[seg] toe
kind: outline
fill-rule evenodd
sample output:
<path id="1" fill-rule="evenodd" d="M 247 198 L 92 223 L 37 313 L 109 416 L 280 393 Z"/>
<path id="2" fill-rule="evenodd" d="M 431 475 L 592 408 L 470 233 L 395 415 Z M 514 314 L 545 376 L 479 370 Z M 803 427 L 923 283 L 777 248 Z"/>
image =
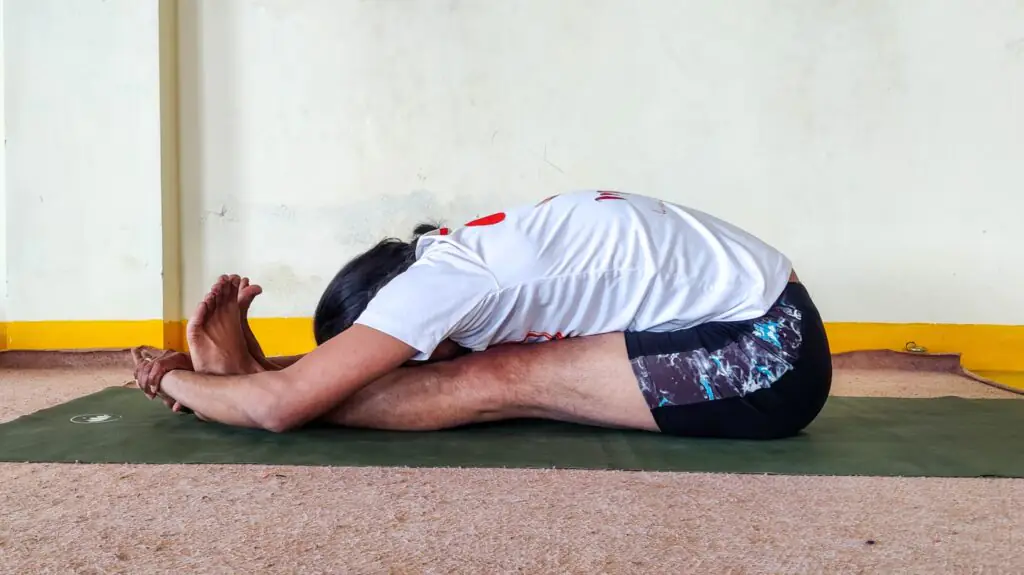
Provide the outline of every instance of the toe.
<path id="1" fill-rule="evenodd" d="M 223 282 L 219 281 L 211 286 L 210 290 L 207 295 L 207 298 L 214 298 L 214 299 L 218 298 L 223 289 Z"/>
<path id="2" fill-rule="evenodd" d="M 211 291 L 213 298 L 212 303 L 216 306 L 222 305 L 228 301 L 230 289 L 232 285 L 230 276 L 222 275 Z"/>
<path id="3" fill-rule="evenodd" d="M 262 288 L 258 285 L 249 284 L 247 278 L 243 278 L 238 294 L 238 304 L 243 312 L 249 308 L 254 298 L 262 293 Z"/>
<path id="4" fill-rule="evenodd" d="M 209 295 L 202 301 L 201 301 L 194 312 L 192 317 L 189 322 L 190 326 L 197 328 L 203 327 L 214 308 L 212 304 L 213 299 Z"/>
<path id="5" fill-rule="evenodd" d="M 224 304 L 237 302 L 239 291 L 239 282 L 234 281 L 237 279 L 240 280 L 237 275 L 232 277 L 229 281 L 224 284 L 220 302 Z"/>
<path id="6" fill-rule="evenodd" d="M 211 287 L 211 292 L 219 289 L 229 280 L 229 276 L 225 275 L 220 275 Z"/>

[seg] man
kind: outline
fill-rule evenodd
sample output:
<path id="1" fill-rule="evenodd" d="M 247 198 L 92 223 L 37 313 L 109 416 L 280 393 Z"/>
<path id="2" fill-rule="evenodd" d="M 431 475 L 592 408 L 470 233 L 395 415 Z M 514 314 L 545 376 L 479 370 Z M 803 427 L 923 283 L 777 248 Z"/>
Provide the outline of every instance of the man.
<path id="1" fill-rule="evenodd" d="M 821 318 L 786 257 L 754 236 L 705 213 L 641 195 L 581 190 L 475 220 L 455 230 L 420 227 L 411 243 L 387 239 L 345 266 L 326 289 L 313 320 L 318 347 L 309 354 L 279 364 L 259 358 L 247 345 L 242 312 L 252 288 L 235 276 L 223 276 L 196 310 L 187 329 L 192 363 L 174 354 L 141 365 L 136 377 L 149 396 L 162 395 L 213 421 L 282 432 L 319 420 L 349 426 L 426 431 L 507 418 L 535 417 L 688 436 L 768 439 L 795 435 L 818 416 L 831 385 L 831 358 Z"/>

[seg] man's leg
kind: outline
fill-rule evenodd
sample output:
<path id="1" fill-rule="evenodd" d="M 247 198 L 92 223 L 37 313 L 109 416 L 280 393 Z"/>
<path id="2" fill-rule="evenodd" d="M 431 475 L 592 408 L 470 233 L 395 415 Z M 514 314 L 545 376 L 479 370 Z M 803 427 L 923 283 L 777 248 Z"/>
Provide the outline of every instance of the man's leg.
<path id="1" fill-rule="evenodd" d="M 239 284 L 237 300 L 240 317 L 240 322 L 247 349 L 250 355 L 266 369 L 272 369 L 273 365 L 268 365 L 266 357 L 262 349 L 248 323 L 248 311 L 255 298 L 262 293 L 262 287 L 256 284 L 251 284 L 249 278 L 242 277 Z"/>
<path id="2" fill-rule="evenodd" d="M 248 311 L 255 297 L 262 293 L 261 285 L 251 284 L 248 278 L 244 277 L 240 281 L 238 296 L 238 302 L 242 332 L 245 338 L 247 350 L 253 357 L 265 370 L 272 371 L 281 370 L 296 362 L 303 357 L 303 355 L 267 357 L 263 351 L 248 322 Z"/>
<path id="3" fill-rule="evenodd" d="M 623 334 L 615 333 L 536 344 L 513 344 L 500 346 L 452 360 L 410 368 L 401 368 L 362 389 L 322 420 L 342 426 L 398 430 L 436 430 L 474 423 L 516 418 L 543 418 L 598 426 L 659 431 L 638 385 L 628 358 Z"/>

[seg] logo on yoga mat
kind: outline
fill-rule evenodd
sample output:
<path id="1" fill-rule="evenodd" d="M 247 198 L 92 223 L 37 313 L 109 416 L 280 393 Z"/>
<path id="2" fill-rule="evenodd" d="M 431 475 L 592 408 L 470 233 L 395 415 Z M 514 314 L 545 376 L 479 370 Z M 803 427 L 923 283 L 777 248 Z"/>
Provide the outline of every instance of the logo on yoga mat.
<path id="1" fill-rule="evenodd" d="M 83 414 L 71 418 L 70 422 L 78 424 L 92 424 L 109 423 L 121 420 L 123 418 L 119 415 L 107 414 Z"/>

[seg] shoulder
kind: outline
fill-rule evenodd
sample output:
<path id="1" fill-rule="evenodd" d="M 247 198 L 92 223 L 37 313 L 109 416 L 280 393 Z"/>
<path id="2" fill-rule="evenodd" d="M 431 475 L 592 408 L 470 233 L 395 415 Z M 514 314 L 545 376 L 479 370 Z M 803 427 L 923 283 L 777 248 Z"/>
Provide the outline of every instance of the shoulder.
<path id="1" fill-rule="evenodd" d="M 454 243 L 443 239 L 439 241 L 431 241 L 425 246 L 417 248 L 417 260 L 397 278 L 410 285 L 423 287 L 443 284 L 455 286 L 460 290 L 487 291 L 496 287 L 495 276 L 478 255 Z"/>

